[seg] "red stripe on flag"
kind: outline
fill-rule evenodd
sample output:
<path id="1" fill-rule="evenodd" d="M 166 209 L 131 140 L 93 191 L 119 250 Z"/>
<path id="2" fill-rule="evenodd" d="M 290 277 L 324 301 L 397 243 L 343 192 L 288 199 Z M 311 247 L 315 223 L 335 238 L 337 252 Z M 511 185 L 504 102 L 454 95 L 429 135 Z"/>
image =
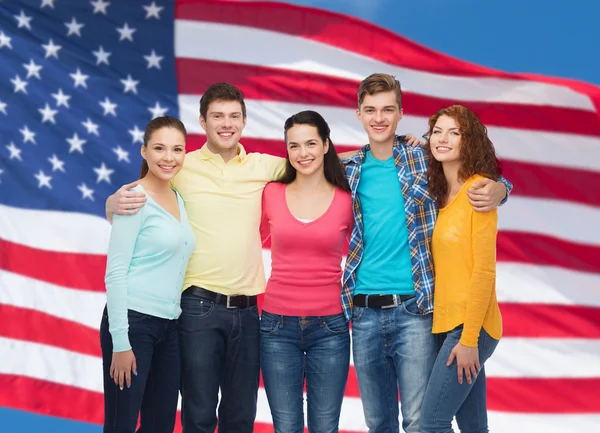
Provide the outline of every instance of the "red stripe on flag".
<path id="1" fill-rule="evenodd" d="M 573 270 L 595 273 L 600 273 L 600 247 L 574 243 L 534 233 L 501 230 L 498 234 L 497 243 L 497 261 L 502 262 L 513 262 L 552 266 Z"/>
<path id="2" fill-rule="evenodd" d="M 106 263 L 106 255 L 100 255 L 58 252 L 37 249 L 14 243 L 0 238 L 0 250 L 2 254 L 0 262 L 0 269 L 35 279 L 68 288 L 97 291 L 104 291 L 104 279 Z"/>
<path id="3" fill-rule="evenodd" d="M 93 329 L 80 324 L 39 311 L 0 304 L 0 336 L 8 338 L 52 346 L 87 355 L 101 356 L 99 333 L 100 319 L 98 317 L 98 329 Z"/>
<path id="4" fill-rule="evenodd" d="M 514 186 L 512 194 L 539 198 L 556 199 L 596 206 L 600 206 L 600 188 L 587 186 L 600 185 L 600 173 L 586 170 L 547 165 L 529 163 L 509 160 L 502 161 L 503 176 L 511 181 Z"/>
<path id="5" fill-rule="evenodd" d="M 252 99 L 292 103 L 356 108 L 358 81 L 315 74 L 261 66 L 238 64 L 200 59 L 178 58 L 176 62 L 178 79 L 178 89 L 180 94 L 202 94 L 208 86 L 227 77 L 227 81 L 241 89 L 246 99 Z M 596 113 L 584 110 L 534 105 L 465 101 L 436 98 L 404 91 L 403 96 L 404 113 L 408 115 L 421 116 L 427 118 L 442 108 L 459 103 L 467 106 L 478 114 L 484 124 L 512 128 L 600 136 L 600 120 Z M 426 131 L 413 131 L 418 134 Z"/>
<path id="6" fill-rule="evenodd" d="M 21 376 L 14 375 L 0 374 L 0 407 L 7 407 L 41 414 L 66 418 L 79 421 L 101 424 L 104 418 L 103 407 L 104 409 L 103 394 L 89 391 L 78 388 Z M 101 374 L 101 372 L 85 372 L 85 374 Z"/>
<path id="7" fill-rule="evenodd" d="M 507 303 L 499 303 L 503 319 L 503 337 L 512 337 L 553 338 L 563 338 L 568 339 L 575 338 L 600 339 L 600 307 L 588 307 L 573 305 L 554 305 Z"/>

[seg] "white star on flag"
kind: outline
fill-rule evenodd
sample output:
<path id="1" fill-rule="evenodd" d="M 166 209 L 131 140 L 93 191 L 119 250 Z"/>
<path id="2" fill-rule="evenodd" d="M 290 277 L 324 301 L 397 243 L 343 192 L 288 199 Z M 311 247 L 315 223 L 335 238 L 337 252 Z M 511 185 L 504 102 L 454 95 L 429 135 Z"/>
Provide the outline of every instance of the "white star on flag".
<path id="1" fill-rule="evenodd" d="M 10 154 L 9 159 L 18 159 L 19 161 L 23 161 L 22 160 L 21 154 L 22 150 L 15 146 L 15 145 L 12 141 L 10 144 L 6 146 Z"/>
<path id="2" fill-rule="evenodd" d="M 64 23 L 68 30 L 67 36 L 70 36 L 74 34 L 80 37 L 81 37 L 81 30 L 84 26 L 84 24 L 82 23 L 78 23 L 75 18 L 76 17 L 72 17 L 72 21 L 69 23 Z"/>
<path id="3" fill-rule="evenodd" d="M 74 133 L 73 137 L 71 138 L 66 139 L 70 146 L 69 153 L 75 152 L 76 151 L 81 153 L 82 154 L 84 153 L 83 148 L 83 146 L 86 142 L 86 140 L 79 138 L 77 133 Z"/>
<path id="4" fill-rule="evenodd" d="M 22 129 L 19 129 L 19 131 L 23 136 L 23 143 L 32 142 L 33 144 L 37 144 L 35 140 L 35 137 L 36 133 L 30 130 L 26 124 Z"/>
<path id="5" fill-rule="evenodd" d="M 47 45 L 42 45 L 42 46 L 46 52 L 45 54 L 45 58 L 54 57 L 58 60 L 58 51 L 63 47 L 59 45 L 55 45 L 52 39 L 50 39 Z"/>
<path id="6" fill-rule="evenodd" d="M 106 166 L 104 162 L 103 162 L 100 167 L 92 169 L 96 172 L 97 176 L 97 183 L 104 181 L 110 184 L 111 183 L 110 178 L 110 174 L 111 176 L 114 171 L 115 170 L 110 169 Z"/>
<path id="7" fill-rule="evenodd" d="M 41 79 L 41 77 L 39 73 L 40 71 L 43 67 L 42 66 L 35 63 L 33 59 L 30 59 L 30 62 L 27 64 L 23 64 L 23 65 L 28 72 L 26 78 L 29 78 L 33 76 L 37 78 L 37 79 Z"/>
<path id="8" fill-rule="evenodd" d="M 104 110 L 104 114 L 105 116 L 109 114 L 116 116 L 116 109 L 118 105 L 116 103 L 112 103 L 107 96 L 104 101 L 100 101 L 99 103 L 102 107 Z"/>
<path id="9" fill-rule="evenodd" d="M 122 79 L 120 80 L 121 82 L 124 86 L 124 93 L 131 92 L 137 94 L 137 86 L 139 83 L 139 81 L 133 80 L 133 78 L 128 73 L 127 79 Z"/>
<path id="10" fill-rule="evenodd" d="M 147 110 L 151 112 L 152 116 L 153 119 L 157 117 L 161 117 L 165 115 L 168 110 L 167 108 L 160 106 L 158 101 L 157 101 L 154 107 L 149 107 Z"/>
<path id="11" fill-rule="evenodd" d="M 31 30 L 31 25 L 30 23 L 32 19 L 32 17 L 25 15 L 23 10 L 21 10 L 20 15 L 14 15 L 15 18 L 18 22 L 17 26 L 20 28 L 24 27 L 28 29 L 29 30 Z"/>
<path id="12" fill-rule="evenodd" d="M 61 88 L 59 88 L 58 92 L 52 95 L 53 98 L 56 99 L 56 106 L 59 107 L 63 105 L 67 108 L 70 108 L 68 100 L 72 97 L 70 95 L 64 94 Z"/>
<path id="13" fill-rule="evenodd" d="M 82 73 L 79 68 L 77 68 L 76 73 L 70 74 L 69 74 L 74 81 L 74 87 L 83 86 L 81 87 L 87 88 L 86 80 L 90 77 L 89 76 Z"/>
<path id="14" fill-rule="evenodd" d="M 38 180 L 38 188 L 46 187 L 50 189 L 52 189 L 50 182 L 53 178 L 50 176 L 45 175 L 45 173 L 40 169 L 38 173 L 33 176 Z"/>
<path id="15" fill-rule="evenodd" d="M 52 109 L 48 103 L 46 103 L 44 108 L 37 110 L 42 114 L 43 118 L 42 119 L 42 123 L 51 122 L 52 124 L 56 124 L 56 122 L 54 118 L 58 112 L 58 110 L 56 110 Z"/>
<path id="16" fill-rule="evenodd" d="M 158 68 L 156 69 L 161 69 L 160 62 L 165 58 L 162 56 L 158 56 L 155 51 L 156 50 L 152 50 L 151 54 L 147 56 L 144 56 L 144 59 L 148 62 L 147 69 L 154 67 Z"/>
<path id="17" fill-rule="evenodd" d="M 93 52 L 94 56 L 96 56 L 96 65 L 101 65 L 99 64 L 104 63 L 109 66 L 109 57 L 110 57 L 112 53 L 110 52 L 104 51 L 103 47 L 101 45 L 98 50 Z"/>
<path id="18" fill-rule="evenodd" d="M 127 22 L 126 21 L 124 25 L 121 29 L 117 27 L 117 32 L 119 32 L 120 36 L 119 41 L 122 41 L 126 39 L 132 42 L 133 42 L 133 34 L 136 30 L 135 28 L 131 28 L 129 27 Z"/>
<path id="19" fill-rule="evenodd" d="M 0 31 L 0 48 L 7 47 L 11 49 L 12 49 L 11 40 L 13 38 L 6 36 L 4 32 Z"/>
<path id="20" fill-rule="evenodd" d="M 116 146 L 118 147 L 112 149 L 113 151 L 117 156 L 119 162 L 122 161 L 130 162 L 129 157 L 129 152 L 126 151 L 119 146 Z"/>
<path id="21" fill-rule="evenodd" d="M 138 125 L 134 125 L 134 129 L 132 130 L 128 130 L 129 134 L 131 134 L 133 139 L 134 144 L 139 141 L 139 142 L 143 144 L 144 131 L 140 130 L 137 126 Z"/>
<path id="22" fill-rule="evenodd" d="M 27 87 L 28 83 L 29 82 L 21 80 L 21 78 L 17 75 L 16 74 L 15 78 L 10 80 L 13 84 L 15 86 L 14 91 L 14 93 L 22 92 L 26 94 L 27 94 L 26 85 Z"/>
<path id="23" fill-rule="evenodd" d="M 7 115 L 7 110 L 6 112 L 7 105 L 8 104 L 0 100 L 0 112 L 1 112 L 6 115 Z"/>
<path id="24" fill-rule="evenodd" d="M 94 191 L 93 189 L 88 188 L 86 184 L 84 183 L 83 183 L 77 187 L 82 193 L 82 198 L 85 199 L 87 198 L 93 201 L 94 201 L 93 195 Z"/>
<path id="25" fill-rule="evenodd" d="M 48 158 L 48 161 L 52 164 L 52 168 L 53 172 L 58 170 L 59 171 L 65 172 L 64 166 L 65 162 L 60 160 L 56 155 L 57 154 L 53 154 L 51 158 Z"/>
<path id="26" fill-rule="evenodd" d="M 90 118 L 88 117 L 86 121 L 87 122 L 81 122 L 81 123 L 86 129 L 89 134 L 93 134 L 97 136 L 99 136 L 99 132 L 98 131 L 99 125 L 92 122 Z"/>
<path id="27" fill-rule="evenodd" d="M 99 13 L 103 13 L 101 14 L 107 15 L 107 13 L 106 9 L 110 4 L 111 3 L 106 1 L 100 0 L 95 0 L 97 1 L 92 1 L 90 2 L 94 8 L 93 14 Z"/>
<path id="28" fill-rule="evenodd" d="M 54 1 L 56 0 L 42 0 L 42 4 L 41 4 L 40 8 L 45 8 L 43 7 L 49 6 L 50 8 L 54 8 Z"/>
<path id="29" fill-rule="evenodd" d="M 161 7 L 157 6 L 155 2 L 153 0 L 152 4 L 143 7 L 146 11 L 146 19 L 153 17 L 157 19 L 160 19 L 160 12 L 165 8 L 161 6 Z"/>

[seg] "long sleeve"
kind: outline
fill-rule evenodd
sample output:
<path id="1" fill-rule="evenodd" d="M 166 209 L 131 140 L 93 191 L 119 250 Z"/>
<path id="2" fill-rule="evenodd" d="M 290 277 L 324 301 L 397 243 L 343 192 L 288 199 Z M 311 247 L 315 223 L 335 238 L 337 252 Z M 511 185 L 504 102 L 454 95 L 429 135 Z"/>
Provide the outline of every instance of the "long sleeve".
<path id="1" fill-rule="evenodd" d="M 513 184 L 505 178 L 501 177 L 498 181 L 504 184 L 507 190 L 505 198 L 501 201 L 500 206 L 504 204 L 508 201 L 509 196 L 512 191 L 513 187 Z"/>
<path id="2" fill-rule="evenodd" d="M 473 272 L 468 286 L 466 311 L 462 335 L 460 341 L 464 346 L 477 347 L 479 334 L 483 324 L 495 283 L 496 273 L 496 243 L 498 214 L 496 210 L 488 212 L 472 212 L 472 236 L 473 258 Z"/>
<path id="3" fill-rule="evenodd" d="M 113 352 L 121 352 L 131 349 L 128 337 L 128 323 L 127 312 L 128 308 L 127 293 L 127 276 L 133 255 L 137 239 L 143 220 L 143 208 L 138 213 L 131 215 L 114 215 L 108 253 L 105 281 L 107 294 L 107 305 L 109 320 L 109 328 L 113 341 Z"/>

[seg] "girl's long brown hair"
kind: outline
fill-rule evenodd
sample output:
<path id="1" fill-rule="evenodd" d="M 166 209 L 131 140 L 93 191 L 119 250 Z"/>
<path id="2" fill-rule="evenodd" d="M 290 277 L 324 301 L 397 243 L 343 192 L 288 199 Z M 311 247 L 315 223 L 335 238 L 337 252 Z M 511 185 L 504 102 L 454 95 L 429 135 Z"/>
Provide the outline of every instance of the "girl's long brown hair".
<path id="1" fill-rule="evenodd" d="M 428 190 L 434 196 L 439 207 L 443 206 L 448 194 L 448 187 L 441 163 L 434 158 L 431 150 L 430 139 L 435 125 L 440 116 L 444 115 L 453 118 L 458 126 L 461 137 L 460 155 L 461 163 L 458 175 L 460 181 L 465 181 L 475 174 L 496 180 L 501 176 L 502 170 L 496 155 L 494 145 L 488 136 L 487 129 L 473 111 L 461 105 L 454 105 L 440 110 L 429 119 L 429 130 L 425 136 L 427 138 L 426 151 L 428 159 Z"/>

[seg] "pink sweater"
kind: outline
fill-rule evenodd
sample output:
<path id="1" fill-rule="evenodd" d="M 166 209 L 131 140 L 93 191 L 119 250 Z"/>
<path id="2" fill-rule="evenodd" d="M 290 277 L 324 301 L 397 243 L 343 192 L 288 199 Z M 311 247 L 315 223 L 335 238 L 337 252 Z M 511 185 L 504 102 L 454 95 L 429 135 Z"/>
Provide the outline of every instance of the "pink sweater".
<path id="1" fill-rule="evenodd" d="M 290 316 L 320 316 L 338 314 L 342 312 L 341 299 L 342 258 L 344 254 L 345 239 L 350 236 L 353 224 L 352 202 L 351 195 L 341 190 L 336 189 L 332 203 L 325 213 L 312 222 L 304 223 L 295 218 L 288 208 L 285 196 L 286 185 L 273 182 L 266 186 L 263 193 L 263 240 L 271 236 L 271 251 L 272 267 L 264 298 L 263 309 L 271 313 Z"/>

